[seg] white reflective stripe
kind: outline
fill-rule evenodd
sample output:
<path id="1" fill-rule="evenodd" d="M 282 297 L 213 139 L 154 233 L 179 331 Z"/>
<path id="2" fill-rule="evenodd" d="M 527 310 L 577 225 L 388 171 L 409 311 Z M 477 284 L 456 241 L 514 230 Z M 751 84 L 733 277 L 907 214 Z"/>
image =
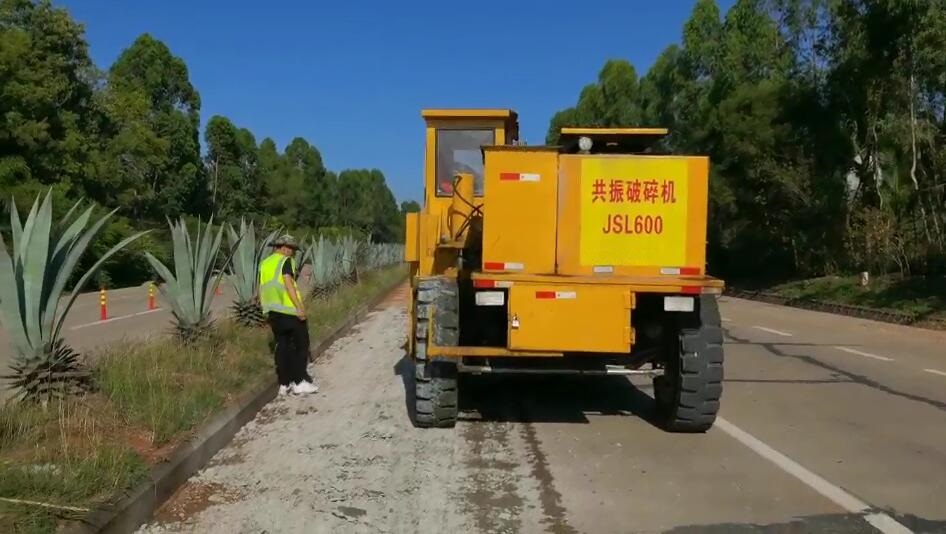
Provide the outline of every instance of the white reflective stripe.
<path id="1" fill-rule="evenodd" d="M 685 312 L 692 312 L 695 308 L 695 299 L 692 297 L 670 296 L 666 296 L 664 299 L 664 311 Z"/>
<path id="2" fill-rule="evenodd" d="M 503 291 L 477 291 L 475 295 L 475 303 L 479 306 L 502 306 L 505 301 Z"/>
<path id="3" fill-rule="evenodd" d="M 602 265 L 600 266 L 594 266 L 593 268 L 593 272 L 596 273 L 613 273 L 615 269 L 611 266 Z"/>
<path id="4" fill-rule="evenodd" d="M 536 173 L 519 173 L 519 181 L 528 182 L 540 182 L 540 175 Z"/>
<path id="5" fill-rule="evenodd" d="M 524 269 L 524 265 L 523 263 L 511 262 L 506 262 L 504 265 L 505 269 L 510 270 L 520 270 Z"/>
<path id="6" fill-rule="evenodd" d="M 679 275 L 680 273 L 680 269 L 678 268 L 666 267 L 660 269 L 660 273 L 664 275 Z"/>
<path id="7" fill-rule="evenodd" d="M 577 293 L 573 291 L 556 291 L 556 299 L 573 299 L 577 298 Z"/>

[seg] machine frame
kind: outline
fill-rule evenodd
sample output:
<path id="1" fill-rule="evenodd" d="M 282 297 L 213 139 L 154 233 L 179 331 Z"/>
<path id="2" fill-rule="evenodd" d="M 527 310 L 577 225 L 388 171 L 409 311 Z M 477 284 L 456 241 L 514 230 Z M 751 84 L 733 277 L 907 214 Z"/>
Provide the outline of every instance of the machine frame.
<path id="1" fill-rule="evenodd" d="M 705 432 L 715 419 L 722 387 L 722 337 L 716 298 L 723 290 L 723 281 L 705 274 L 706 187 L 698 188 L 690 206 L 687 258 L 698 258 L 700 265 L 680 268 L 620 267 L 603 274 L 564 253 L 549 256 L 548 249 L 571 251 L 579 238 L 575 224 L 558 226 L 539 211 L 529 221 L 522 218 L 523 205 L 533 198 L 519 197 L 511 190 L 490 200 L 489 182 L 497 174 L 488 161 L 510 162 L 556 175 L 580 164 L 591 144 L 596 158 L 642 155 L 653 161 L 670 156 L 654 151 L 655 143 L 668 132 L 661 128 L 563 128 L 560 145 L 531 147 L 518 143 L 518 114 L 506 109 L 423 110 L 426 127 L 424 205 L 419 213 L 407 213 L 405 258 L 410 267 L 408 350 L 415 365 L 417 426 L 452 426 L 456 419 L 460 375 L 493 374 L 642 374 L 654 376 L 658 405 L 670 430 Z M 538 204 L 549 203 L 556 216 L 578 210 L 568 205 L 563 192 L 544 194 L 539 189 Z M 528 260 L 531 272 L 521 264 L 496 261 L 490 255 L 497 250 L 513 250 Z M 708 159 L 695 156 L 683 161 L 692 175 L 708 177 Z M 484 163 L 477 165 L 471 155 L 473 139 L 486 139 L 491 131 L 493 143 L 476 146 Z M 505 238 L 503 231 L 536 234 L 536 243 L 523 244 L 520 237 Z M 692 307 L 675 309 L 667 302 L 688 302 Z M 529 318 L 530 328 L 520 328 L 520 316 Z M 520 179 L 533 180 L 534 174 L 520 173 Z"/>

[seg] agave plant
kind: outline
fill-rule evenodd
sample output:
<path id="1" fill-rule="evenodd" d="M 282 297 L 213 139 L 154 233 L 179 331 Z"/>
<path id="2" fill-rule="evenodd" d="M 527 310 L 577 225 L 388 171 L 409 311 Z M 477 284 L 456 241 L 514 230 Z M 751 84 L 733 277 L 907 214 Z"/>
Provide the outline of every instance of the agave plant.
<path id="1" fill-rule="evenodd" d="M 214 264 L 220 248 L 223 232 L 223 225 L 213 237 L 213 218 L 211 217 L 206 226 L 203 236 L 201 236 L 201 225 L 198 220 L 196 236 L 193 243 L 185 222 L 182 217 L 177 224 L 168 221 L 171 231 L 175 269 L 173 274 L 163 263 L 151 254 L 146 252 L 146 257 L 153 268 L 166 283 L 158 288 L 170 306 L 175 320 L 174 325 L 176 335 L 183 343 L 191 343 L 206 337 L 210 332 L 213 325 L 211 314 L 211 305 L 222 274 L 214 276 Z M 240 240 L 239 236 L 224 263 L 228 264 Z"/>
<path id="2" fill-rule="evenodd" d="M 241 219 L 239 235 L 232 227 L 228 225 L 229 246 L 235 251 L 230 265 L 232 286 L 235 292 L 235 297 L 232 308 L 236 321 L 243 326 L 261 326 L 265 321 L 258 297 L 259 281 L 259 266 L 267 248 L 278 232 L 274 231 L 257 243 L 255 228 L 252 222 L 248 226 L 245 221 Z"/>
<path id="3" fill-rule="evenodd" d="M 334 244 L 320 235 L 318 241 L 312 240 L 304 255 L 303 264 L 309 264 L 311 271 L 311 294 L 317 298 L 326 298 L 337 286 L 337 263 L 335 259 L 336 254 Z"/>
<path id="4" fill-rule="evenodd" d="M 41 205 L 37 196 L 24 226 L 21 222 L 15 203 L 11 202 L 12 247 L 10 251 L 0 236 L 0 308 L 3 326 L 9 334 L 14 356 L 10 374 L 4 377 L 20 399 L 44 400 L 81 390 L 89 385 L 89 374 L 80 361 L 77 353 L 65 344 L 61 336 L 64 321 L 81 290 L 104 262 L 130 243 L 148 232 L 141 232 L 124 239 L 106 252 L 79 278 L 65 302 L 61 306 L 60 299 L 79 261 L 91 242 L 116 210 L 111 211 L 86 229 L 94 207 L 89 207 L 80 216 L 75 216 L 82 201 L 77 202 L 57 224 L 53 225 L 51 197 L 48 192 Z"/>
<path id="5" fill-rule="evenodd" d="M 367 247 L 369 251 L 366 255 L 366 259 L 365 268 L 371 270 L 377 269 L 401 262 L 403 257 L 403 245 L 391 244 L 374 244 Z"/>
<path id="6" fill-rule="evenodd" d="M 357 264 L 359 250 L 361 243 L 351 235 L 341 238 L 338 243 L 339 249 L 339 267 L 341 270 L 341 282 L 356 283 L 358 279 Z"/>

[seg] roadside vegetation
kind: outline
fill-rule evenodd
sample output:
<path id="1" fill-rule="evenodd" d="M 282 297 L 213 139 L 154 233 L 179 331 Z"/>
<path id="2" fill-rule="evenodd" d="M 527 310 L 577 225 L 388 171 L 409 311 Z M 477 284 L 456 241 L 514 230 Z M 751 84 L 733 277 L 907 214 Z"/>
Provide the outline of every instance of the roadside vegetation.
<path id="1" fill-rule="evenodd" d="M 271 335 L 266 327 L 241 327 L 232 319 L 219 320 L 213 335 L 185 345 L 174 337 L 146 342 L 115 344 L 97 353 L 86 355 L 96 387 L 91 393 L 54 400 L 45 406 L 37 403 L 8 403 L 0 408 L 0 532 L 53 532 L 60 520 L 80 517 L 85 509 L 108 501 L 146 477 L 150 466 L 164 458 L 202 422 L 237 397 L 272 380 Z M 342 283 L 337 290 L 308 304 L 310 328 L 313 343 L 331 331 L 364 304 L 407 272 L 398 264 L 361 273 L 357 284 Z"/>
<path id="2" fill-rule="evenodd" d="M 551 119 L 547 142 L 555 143 L 561 126 L 660 126 L 671 132 L 659 149 L 711 157 L 708 257 L 709 271 L 735 286 L 761 282 L 780 291 L 803 290 L 811 296 L 886 308 L 943 313 L 943 278 L 946 274 L 946 100 L 946 3 L 910 0 L 860 1 L 784 0 L 736 0 L 724 14 L 715 0 L 697 0 L 677 43 L 668 46 L 641 77 L 629 62 L 615 58 L 604 65 L 596 82 L 583 88 L 574 106 L 562 110 Z M 876 281 L 865 291 L 843 282 L 865 270 Z M 781 286 L 784 281 L 812 280 Z"/>
<path id="3" fill-rule="evenodd" d="M 862 287 L 859 276 L 830 276 L 806 280 L 788 282 L 764 288 L 765 292 L 786 298 L 810 301 L 830 302 L 867 308 L 883 311 L 904 313 L 913 316 L 918 320 L 946 321 L 946 276 L 912 277 L 905 278 L 898 275 L 889 275 L 878 277 L 872 277 L 868 285 Z"/>
<path id="4" fill-rule="evenodd" d="M 270 334 L 250 304 L 259 292 L 257 274 L 262 257 L 271 253 L 270 236 L 256 242 L 254 224 L 242 222 L 239 233 L 229 225 L 230 247 L 222 249 L 225 227 L 197 223 L 193 237 L 184 218 L 170 224 L 174 250 L 168 267 L 147 250 L 142 252 L 163 281 L 159 288 L 173 315 L 171 336 L 110 346 L 97 353 L 80 355 L 66 344 L 61 328 L 76 297 L 106 261 L 144 234 L 130 235 L 98 257 L 87 252 L 114 211 L 92 222 L 93 207 L 82 211 L 78 202 L 56 221 L 51 192 L 35 199 L 24 221 L 14 203 L 10 216 L 10 247 L 0 238 L 0 321 L 10 337 L 13 358 L 9 372 L 3 377 L 13 396 L 0 406 L 0 532 L 52 532 L 60 519 L 72 517 L 114 497 L 145 476 L 150 465 L 168 453 L 181 438 L 232 399 L 273 379 Z M 312 333 L 318 339 L 339 320 L 403 273 L 403 246 L 370 243 L 347 236 L 332 240 L 322 236 L 298 253 L 300 269 L 318 266 L 315 286 L 306 278 L 299 283 L 307 292 Z M 214 317 L 210 312 L 215 290 L 224 276 L 237 288 L 232 306 L 234 317 Z M 77 279 L 63 304 L 59 303 L 69 279 Z M 82 257 L 93 256 L 88 270 L 77 269 Z"/>

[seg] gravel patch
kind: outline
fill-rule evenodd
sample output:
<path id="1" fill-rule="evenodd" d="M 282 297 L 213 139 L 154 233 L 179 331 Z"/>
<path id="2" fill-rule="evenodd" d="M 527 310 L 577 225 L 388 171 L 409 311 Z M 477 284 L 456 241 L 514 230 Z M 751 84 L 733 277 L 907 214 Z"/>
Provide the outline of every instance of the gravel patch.
<path id="1" fill-rule="evenodd" d="M 461 422 L 456 429 L 414 429 L 409 418 L 406 399 L 413 368 L 404 357 L 407 319 L 402 298 L 369 315 L 349 335 L 336 341 L 310 370 L 321 388 L 317 395 L 279 397 L 261 411 L 207 467 L 183 487 L 164 507 L 177 513 L 159 513 L 156 520 L 138 531 L 144 533 L 187 532 L 253 533 L 272 532 L 526 532 L 543 530 L 540 493 L 520 430 L 509 423 Z M 216 499 L 205 490 L 212 487 L 228 497 Z M 201 505 L 189 506 L 185 501 L 199 493 Z M 205 489 L 197 493 L 189 485 Z"/>

